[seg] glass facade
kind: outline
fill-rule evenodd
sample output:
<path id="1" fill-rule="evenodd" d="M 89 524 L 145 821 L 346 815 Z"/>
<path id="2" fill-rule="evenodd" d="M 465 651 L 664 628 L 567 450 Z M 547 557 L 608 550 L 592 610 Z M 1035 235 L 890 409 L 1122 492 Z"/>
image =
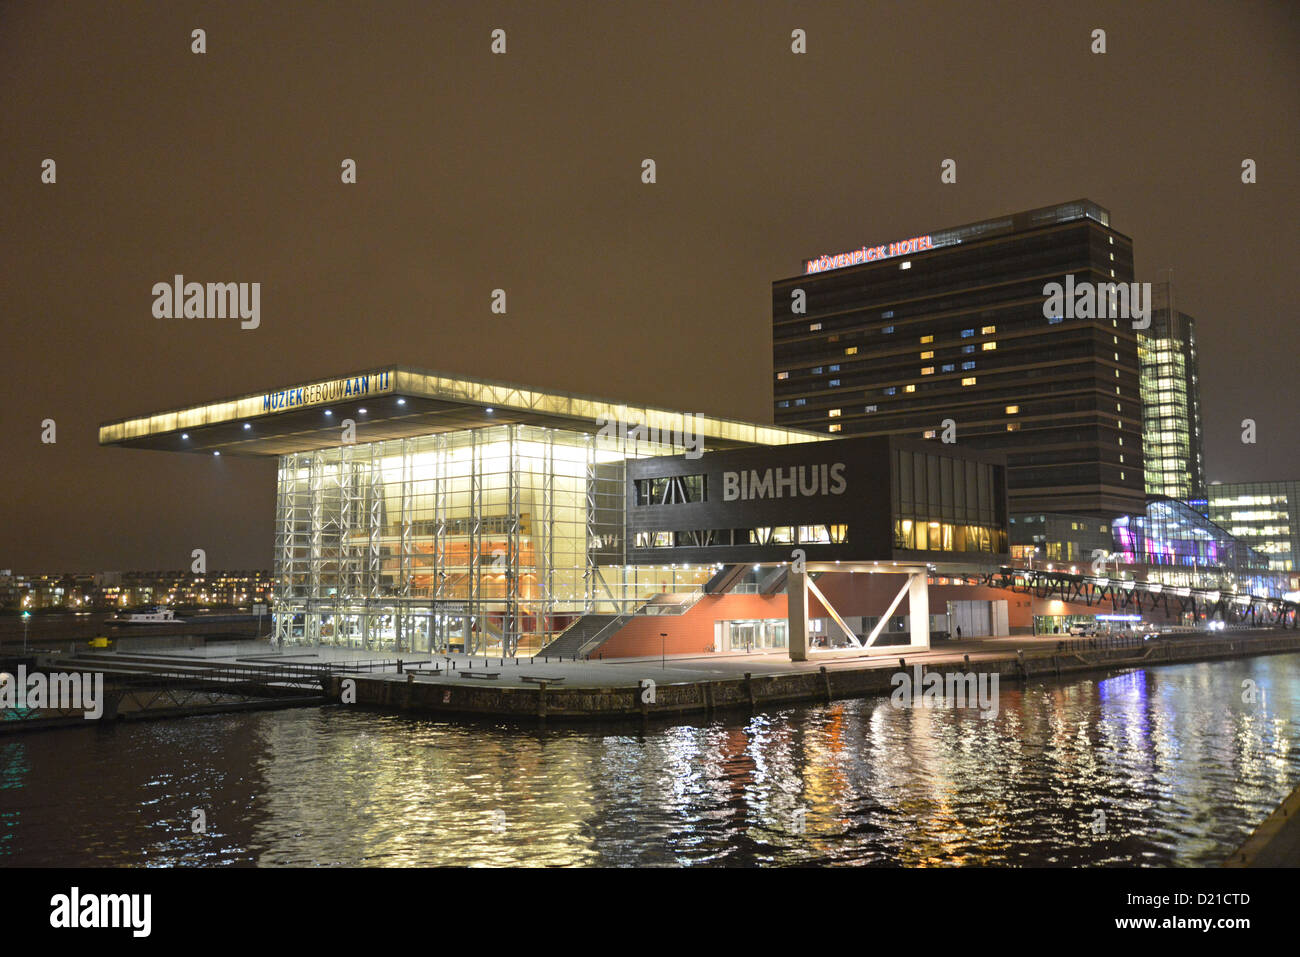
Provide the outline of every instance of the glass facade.
<path id="1" fill-rule="evenodd" d="M 1225 483 L 1209 486 L 1208 503 L 1210 518 L 1235 536 L 1266 556 L 1272 569 L 1284 571 L 1300 571 L 1300 480 L 1265 482 Z"/>
<path id="2" fill-rule="evenodd" d="M 1153 286 L 1151 326 L 1139 334 L 1140 387 L 1143 403 L 1143 438 L 1145 482 L 1147 495 L 1161 495 L 1184 500 L 1201 498 L 1205 492 L 1203 440 L 1199 396 L 1198 359 L 1194 319 L 1174 309 L 1172 283 Z"/>
<path id="3" fill-rule="evenodd" d="M 1116 517 L 1112 524 L 1117 559 L 1125 565 L 1146 565 L 1148 581 L 1162 582 L 1168 585 L 1212 589 L 1278 597 L 1287 589 L 1285 577 L 1269 571 L 1267 558 L 1182 502 L 1170 498 L 1150 502 L 1144 515 Z"/>
<path id="4" fill-rule="evenodd" d="M 891 475 L 893 500 L 896 504 L 894 517 L 894 548 L 927 551 L 1007 553 L 1005 497 L 1001 470 L 989 463 L 904 449 L 895 449 Z"/>
<path id="5" fill-rule="evenodd" d="M 682 446 L 516 424 L 321 449 L 279 457 L 275 553 L 277 639 L 287 643 L 321 643 L 363 648 L 509 655 L 537 650 L 584 614 L 635 614 L 657 595 L 696 591 L 713 573 L 713 566 L 624 566 L 625 459 L 682 453 Z"/>

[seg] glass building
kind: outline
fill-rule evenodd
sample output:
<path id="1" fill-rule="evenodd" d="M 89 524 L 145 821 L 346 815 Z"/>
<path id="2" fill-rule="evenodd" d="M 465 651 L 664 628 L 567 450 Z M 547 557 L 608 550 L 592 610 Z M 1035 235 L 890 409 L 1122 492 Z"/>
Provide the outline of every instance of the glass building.
<path id="1" fill-rule="evenodd" d="M 1268 557 L 1270 568 L 1283 571 L 1300 572 L 1300 480 L 1285 481 L 1221 483 L 1212 484 L 1207 491 L 1210 517 L 1218 524 Z"/>
<path id="2" fill-rule="evenodd" d="M 1182 502 L 1174 499 L 1152 499 L 1142 515 L 1117 517 L 1112 522 L 1116 559 L 1125 566 L 1145 565 L 1147 580 L 1182 587 L 1212 589 L 1228 592 L 1279 597 L 1288 589 L 1285 577 L 1270 571 L 1268 558 Z"/>
<path id="3" fill-rule="evenodd" d="M 1202 425 L 1199 397 L 1198 357 L 1194 318 L 1175 309 L 1173 285 L 1168 282 L 1153 286 L 1150 328 L 1138 332 L 1138 353 L 1140 365 L 1140 386 L 1143 403 L 1143 439 L 1146 494 L 1166 496 L 1183 500 L 1203 498 L 1205 493 L 1205 476 Z"/>
<path id="4" fill-rule="evenodd" d="M 821 441 L 828 437 L 792 430 L 395 367 L 107 423 L 100 428 L 100 444 L 225 455 L 275 456 L 278 460 L 274 552 L 276 638 L 283 641 L 365 648 L 509 655 L 536 650 L 584 616 L 636 614 L 666 596 L 694 593 L 716 572 L 712 564 L 627 565 L 625 540 L 626 460 L 661 455 L 697 457 L 708 449 Z"/>

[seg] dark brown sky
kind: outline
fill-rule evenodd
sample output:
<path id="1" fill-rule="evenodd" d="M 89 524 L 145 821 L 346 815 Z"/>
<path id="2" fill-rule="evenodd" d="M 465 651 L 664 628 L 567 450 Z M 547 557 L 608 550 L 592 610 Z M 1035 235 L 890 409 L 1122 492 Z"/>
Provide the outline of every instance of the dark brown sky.
<path id="1" fill-rule="evenodd" d="M 1300 477 L 1297 306 L 1300 5 L 1293 3 L 590 3 L 0 3 L 0 300 L 5 396 L 0 413 L 0 567 L 28 571 L 183 567 L 193 547 L 207 548 L 210 567 L 270 567 L 274 484 L 271 462 L 97 448 L 99 421 L 391 362 L 759 420 L 771 417 L 770 280 L 797 273 L 801 255 L 907 238 L 933 229 L 1084 196 L 1111 209 L 1113 226 L 1134 238 L 1140 280 L 1173 267 L 1181 306 L 1198 318 L 1210 478 Z M 178 272 L 196 280 L 262 282 L 262 328 L 243 332 L 235 322 L 153 319 L 151 285 Z M 1243 447 L 1238 422 L 1257 419 L 1260 444 Z M 489 313 L 492 288 L 508 290 L 508 316 Z M 359 162 L 357 186 L 338 182 L 343 157 Z M 489 55 L 492 28 L 507 29 L 508 54 Z M 957 159 L 958 184 L 940 185 L 939 163 Z M 189 53 L 192 28 L 207 29 L 207 55 Z M 57 160 L 58 185 L 38 182 L 43 158 Z M 1259 184 L 1241 185 L 1240 161 L 1257 160 Z M 1109 53 L 1089 53 L 1089 32 L 1105 28 Z M 642 158 L 658 161 L 658 184 L 640 184 Z M 58 444 L 40 444 L 41 419 L 57 420 Z M 790 53 L 790 31 L 807 30 L 809 53 Z"/>

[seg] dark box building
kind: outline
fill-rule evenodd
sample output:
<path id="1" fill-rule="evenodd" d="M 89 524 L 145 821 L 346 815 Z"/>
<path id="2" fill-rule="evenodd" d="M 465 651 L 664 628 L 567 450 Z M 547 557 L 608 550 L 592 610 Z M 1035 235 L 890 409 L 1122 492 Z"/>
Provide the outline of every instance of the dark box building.
<path id="1" fill-rule="evenodd" d="M 1008 560 L 1004 457 L 941 444 L 887 437 L 860 438 L 711 452 L 697 459 L 675 456 L 627 460 L 628 504 L 627 513 L 628 556 L 631 563 L 778 563 L 790 561 L 794 550 L 801 549 L 808 561 L 997 562 Z"/>

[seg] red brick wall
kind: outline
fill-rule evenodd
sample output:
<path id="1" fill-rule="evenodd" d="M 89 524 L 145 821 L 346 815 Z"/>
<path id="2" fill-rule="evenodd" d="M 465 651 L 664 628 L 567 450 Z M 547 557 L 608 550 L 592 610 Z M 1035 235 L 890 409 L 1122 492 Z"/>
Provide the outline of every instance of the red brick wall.
<path id="1" fill-rule="evenodd" d="M 714 623 L 719 620 L 787 618 L 787 605 L 785 593 L 775 595 L 732 594 L 702 597 L 686 614 L 674 616 L 638 616 L 600 647 L 596 654 L 602 657 L 635 657 L 660 655 L 665 640 L 660 637 L 661 632 L 667 633 L 666 654 L 703 654 L 714 642 Z"/>

